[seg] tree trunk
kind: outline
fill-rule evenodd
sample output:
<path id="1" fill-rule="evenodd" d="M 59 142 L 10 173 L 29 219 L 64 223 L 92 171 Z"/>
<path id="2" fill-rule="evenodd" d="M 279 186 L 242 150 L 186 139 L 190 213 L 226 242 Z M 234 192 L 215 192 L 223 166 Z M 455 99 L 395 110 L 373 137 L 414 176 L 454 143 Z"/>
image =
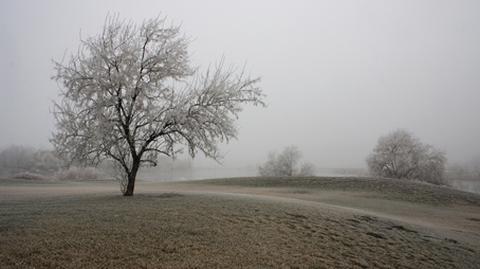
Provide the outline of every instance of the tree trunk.
<path id="1" fill-rule="evenodd" d="M 134 161 L 132 165 L 132 169 L 128 175 L 128 180 L 127 187 L 124 193 L 122 194 L 125 196 L 133 196 L 134 192 L 135 182 L 137 173 L 140 165 L 140 161 Z"/>
<path id="2" fill-rule="evenodd" d="M 125 196 L 133 196 L 135 183 L 135 176 L 128 175 L 128 182 L 127 187 L 124 193 L 122 194 Z"/>

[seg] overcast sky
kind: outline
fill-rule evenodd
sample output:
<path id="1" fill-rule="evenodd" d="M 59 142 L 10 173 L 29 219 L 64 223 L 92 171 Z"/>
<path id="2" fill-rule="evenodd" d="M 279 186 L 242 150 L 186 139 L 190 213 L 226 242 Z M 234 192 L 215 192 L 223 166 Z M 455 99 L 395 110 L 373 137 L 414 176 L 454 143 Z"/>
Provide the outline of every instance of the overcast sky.
<path id="1" fill-rule="evenodd" d="M 269 151 L 295 144 L 302 150 L 305 158 L 320 167 L 362 167 L 378 137 L 398 128 L 404 128 L 414 133 L 423 141 L 444 150 L 452 163 L 467 160 L 480 153 L 480 1 L 441 0 L 363 1 L 220 1 L 16 1 L 2 0 L 0 8 L 0 148 L 12 144 L 23 144 L 46 148 L 50 147 L 48 140 L 54 127 L 50 101 L 57 97 L 58 85 L 49 78 L 53 75 L 52 59 L 60 60 L 78 48 L 80 36 L 87 37 L 99 33 L 108 13 L 138 22 L 162 14 L 179 25 L 192 40 L 190 47 L 193 63 L 205 66 L 225 56 L 227 62 L 241 66 L 246 63 L 252 75 L 262 77 L 261 86 L 267 95 L 268 108 L 248 108 L 240 115 L 238 140 L 222 147 L 226 165 L 235 166 L 255 164 L 264 159 Z"/>

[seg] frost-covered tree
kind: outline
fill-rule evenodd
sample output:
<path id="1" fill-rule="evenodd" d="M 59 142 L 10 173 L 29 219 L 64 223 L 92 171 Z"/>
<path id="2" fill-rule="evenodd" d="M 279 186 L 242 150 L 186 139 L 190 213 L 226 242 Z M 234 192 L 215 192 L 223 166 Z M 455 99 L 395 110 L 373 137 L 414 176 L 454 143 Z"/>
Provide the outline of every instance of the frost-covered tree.
<path id="1" fill-rule="evenodd" d="M 443 183 L 444 178 L 446 158 L 444 153 L 436 149 L 432 146 L 421 143 L 418 139 L 408 132 L 403 130 L 398 130 L 379 138 L 377 145 L 374 149 L 372 154 L 367 158 L 367 162 L 370 172 L 374 175 L 385 177 L 396 178 L 415 179 L 437 184 Z"/>
<path id="2" fill-rule="evenodd" d="M 260 176 L 312 176 L 314 173 L 314 167 L 312 164 L 306 163 L 301 166 L 301 168 L 298 167 L 302 156 L 301 151 L 295 146 L 287 146 L 280 154 L 270 153 L 266 162 L 258 168 Z"/>
<path id="3" fill-rule="evenodd" d="M 119 169 L 123 195 L 133 195 L 137 172 L 142 165 L 156 165 L 158 155 L 173 156 L 183 148 L 188 148 L 188 152 L 192 157 L 199 152 L 213 159 L 219 159 L 218 144 L 236 137 L 237 131 L 234 123 L 244 104 L 263 105 L 263 95 L 257 84 L 259 78 L 251 78 L 232 68 L 225 68 L 222 62 L 202 73 L 189 62 L 188 41 L 177 26 L 167 25 L 165 18 L 156 18 L 145 21 L 140 25 L 109 17 L 100 34 L 81 41 L 80 49 L 67 63 L 55 62 L 56 74 L 53 78 L 62 85 L 61 100 L 55 104 L 56 130 L 51 141 L 62 158 L 81 163 L 97 164 L 106 159 L 113 160 Z"/>

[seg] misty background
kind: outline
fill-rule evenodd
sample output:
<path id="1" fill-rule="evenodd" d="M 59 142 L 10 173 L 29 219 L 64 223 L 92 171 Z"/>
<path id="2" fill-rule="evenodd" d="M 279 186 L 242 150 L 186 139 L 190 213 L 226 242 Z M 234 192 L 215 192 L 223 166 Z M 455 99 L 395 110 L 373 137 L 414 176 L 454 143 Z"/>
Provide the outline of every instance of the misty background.
<path id="1" fill-rule="evenodd" d="M 0 2 L 0 149 L 16 144 L 51 150 L 49 139 L 54 128 L 51 102 L 57 98 L 59 87 L 50 77 L 54 74 L 52 59 L 59 60 L 77 51 L 81 39 L 100 33 L 107 14 L 115 14 L 138 23 L 155 16 L 166 15 L 173 24 L 181 24 L 183 32 L 191 39 L 190 49 L 192 63 L 205 67 L 225 57 L 227 62 L 247 69 L 252 75 L 263 77 L 260 86 L 267 95 L 268 108 L 248 107 L 240 114 L 238 139 L 220 147 L 224 155 L 223 166 L 199 156 L 193 161 L 185 159 L 180 165 L 200 168 L 194 177 L 244 176 L 256 174 L 257 165 L 265 161 L 268 152 L 295 144 L 303 153 L 303 159 L 312 163 L 319 169 L 361 169 L 366 167 L 365 160 L 380 136 L 399 128 L 409 130 L 425 142 L 445 151 L 450 164 L 466 163 L 480 155 L 480 73 L 480 1 L 355 1 L 72 1 L 6 1 Z"/>

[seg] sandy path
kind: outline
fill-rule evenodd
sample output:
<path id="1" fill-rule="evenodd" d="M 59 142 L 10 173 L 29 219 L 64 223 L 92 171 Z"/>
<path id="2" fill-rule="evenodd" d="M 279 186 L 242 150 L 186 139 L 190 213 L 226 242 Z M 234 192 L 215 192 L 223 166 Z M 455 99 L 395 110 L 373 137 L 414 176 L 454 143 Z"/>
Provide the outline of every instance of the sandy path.
<path id="1" fill-rule="evenodd" d="M 190 184 L 172 183 L 165 183 L 161 186 L 163 191 L 170 192 L 231 196 L 241 197 L 249 199 L 261 199 L 279 202 L 292 203 L 299 205 L 319 208 L 344 214 L 367 215 L 390 220 L 415 227 L 415 229 L 434 235 L 447 237 L 472 244 L 480 247 L 480 221 L 470 221 L 476 219 L 480 220 L 480 208 L 470 206 L 457 206 L 441 207 L 398 201 L 394 201 L 376 198 L 369 193 L 330 191 L 318 191 L 306 194 L 296 193 L 287 189 L 269 188 L 259 188 L 203 185 L 199 184 L 194 186 Z M 147 188 L 144 192 L 155 192 L 155 188 Z"/>

